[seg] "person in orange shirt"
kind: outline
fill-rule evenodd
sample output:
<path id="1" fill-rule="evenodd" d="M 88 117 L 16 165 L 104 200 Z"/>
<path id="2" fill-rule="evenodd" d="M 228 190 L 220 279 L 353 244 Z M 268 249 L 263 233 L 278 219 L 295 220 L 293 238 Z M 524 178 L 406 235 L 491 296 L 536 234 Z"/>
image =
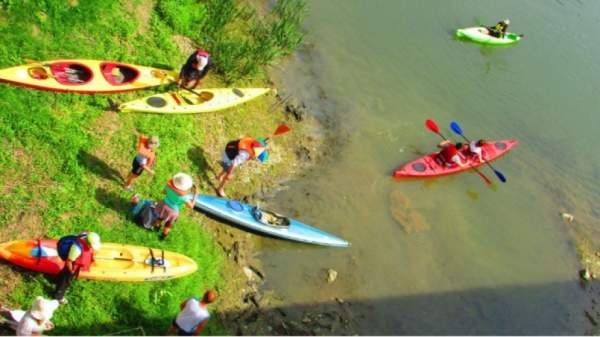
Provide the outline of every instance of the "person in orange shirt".
<path id="1" fill-rule="evenodd" d="M 268 157 L 267 146 L 267 140 L 260 138 L 255 139 L 250 137 L 246 137 L 231 141 L 227 145 L 222 157 L 222 163 L 223 171 L 216 177 L 220 184 L 216 189 L 217 194 L 221 197 L 226 197 L 224 186 L 232 176 L 234 169 L 246 162 L 253 159 L 256 159 L 263 163 L 267 161 Z"/>
<path id="2" fill-rule="evenodd" d="M 152 175 L 154 175 L 152 168 L 154 166 L 156 159 L 156 155 L 155 151 L 159 144 L 159 140 L 157 136 L 147 137 L 142 134 L 139 138 L 137 148 L 137 153 L 132 163 L 132 169 L 126 179 L 124 187 L 128 190 L 132 190 L 132 183 L 145 171 Z"/>

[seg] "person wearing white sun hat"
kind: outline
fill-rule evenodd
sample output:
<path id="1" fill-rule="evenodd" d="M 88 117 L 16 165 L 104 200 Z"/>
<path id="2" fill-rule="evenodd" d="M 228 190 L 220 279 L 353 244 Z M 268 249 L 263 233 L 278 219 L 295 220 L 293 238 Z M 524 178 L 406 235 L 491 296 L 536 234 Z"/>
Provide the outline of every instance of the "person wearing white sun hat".
<path id="1" fill-rule="evenodd" d="M 168 235 L 173 225 L 178 218 L 181 205 L 185 205 L 190 208 L 193 208 L 198 194 L 197 188 L 193 183 L 193 179 L 188 174 L 182 173 L 177 173 L 172 179 L 168 181 L 164 189 L 166 196 L 156 207 L 156 211 L 158 215 L 158 219 L 155 224 L 155 229 L 160 229 L 162 222 L 164 222 L 164 227 L 160 237 L 161 241 Z"/>
<path id="2" fill-rule="evenodd" d="M 50 321 L 55 311 L 59 306 L 59 302 L 56 300 L 49 300 L 39 296 L 33 301 L 31 308 L 27 311 L 18 309 L 14 310 L 5 308 L 0 305 L 0 322 L 3 324 L 16 331 L 16 336 L 40 336 L 43 332 L 54 328 L 54 324 Z"/>
<path id="3" fill-rule="evenodd" d="M 54 324 L 50 321 L 54 312 L 59 306 L 59 302 L 56 300 L 47 300 L 40 296 L 38 296 L 34 301 L 30 310 L 24 313 L 23 317 L 19 321 L 16 331 L 16 336 L 40 336 L 44 331 L 54 329 Z"/>

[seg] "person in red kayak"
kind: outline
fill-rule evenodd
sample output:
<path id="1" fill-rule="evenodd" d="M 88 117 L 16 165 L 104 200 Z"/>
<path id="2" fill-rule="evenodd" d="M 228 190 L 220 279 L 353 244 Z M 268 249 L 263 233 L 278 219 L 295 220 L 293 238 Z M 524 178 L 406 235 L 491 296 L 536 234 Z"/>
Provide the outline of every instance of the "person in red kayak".
<path id="1" fill-rule="evenodd" d="M 208 73 L 212 67 L 212 63 L 210 55 L 205 49 L 197 49 L 192 55 L 191 54 L 181 69 L 177 83 L 181 87 L 192 89 L 196 88 L 200 83 L 200 82 Z"/>
<path id="2" fill-rule="evenodd" d="M 199 336 L 206 325 L 210 317 L 210 315 L 207 309 L 208 305 L 216 300 L 217 296 L 215 292 L 211 290 L 207 290 L 204 294 L 201 300 L 194 296 L 181 303 L 179 313 L 173 321 L 167 335 L 171 335 L 175 333 L 179 336 Z"/>
<path id="3" fill-rule="evenodd" d="M 445 140 L 437 145 L 441 150 L 436 157 L 436 161 L 445 166 L 452 167 L 457 165 L 460 167 L 464 167 L 468 165 L 468 162 L 464 161 L 461 152 L 463 149 L 463 144 L 459 143 L 453 144 L 449 140 Z"/>
<path id="4" fill-rule="evenodd" d="M 486 140 L 481 139 L 477 141 L 470 141 L 468 145 L 467 155 L 471 156 L 478 159 L 480 163 L 483 163 L 484 161 L 483 155 L 483 151 L 482 147 L 486 144 Z"/>
<path id="5" fill-rule="evenodd" d="M 257 138 L 245 137 L 240 139 L 234 140 L 227 143 L 225 150 L 222 156 L 222 164 L 223 170 L 217 177 L 219 185 L 216 189 L 217 194 L 222 197 L 226 197 L 224 190 L 224 186 L 231 178 L 235 168 L 252 159 L 256 159 L 264 163 L 268 158 L 267 145 L 268 147 L 267 140 L 262 138 Z"/>
<path id="6" fill-rule="evenodd" d="M 71 284 L 73 279 L 77 277 L 80 271 L 89 271 L 90 267 L 94 260 L 94 252 L 98 251 L 101 247 L 101 242 L 100 237 L 97 233 L 91 232 L 83 232 L 77 235 L 70 235 L 60 238 L 57 244 L 57 252 L 59 256 L 64 262 L 64 266 L 58 275 L 54 298 L 62 304 L 66 303 L 64 296 Z"/>
<path id="7" fill-rule="evenodd" d="M 157 136 L 146 137 L 142 134 L 139 138 L 137 148 L 137 153 L 132 163 L 132 168 L 125 181 L 125 189 L 132 190 L 132 183 L 145 171 L 152 175 L 156 174 L 152 169 L 156 160 L 156 149 L 159 145 L 159 140 Z"/>
<path id="8" fill-rule="evenodd" d="M 194 208 L 197 195 L 197 189 L 193 182 L 192 178 L 188 175 L 184 173 L 177 173 L 172 179 L 168 181 L 164 189 L 166 195 L 164 199 L 158 203 L 155 209 L 159 219 L 155 222 L 154 226 L 156 229 L 160 229 L 162 222 L 165 222 L 163 230 L 159 240 L 164 240 L 168 235 L 173 225 L 178 218 L 181 206 L 185 205 L 190 208 Z"/>

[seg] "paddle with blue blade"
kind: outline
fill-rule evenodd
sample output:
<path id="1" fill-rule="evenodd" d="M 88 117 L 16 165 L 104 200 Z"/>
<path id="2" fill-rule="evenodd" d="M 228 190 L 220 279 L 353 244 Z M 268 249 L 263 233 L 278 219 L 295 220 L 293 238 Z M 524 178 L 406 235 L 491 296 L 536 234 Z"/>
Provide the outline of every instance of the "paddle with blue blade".
<path id="1" fill-rule="evenodd" d="M 462 129 L 459 124 L 455 121 L 451 121 L 450 127 L 454 133 L 461 136 L 464 139 L 468 142 L 470 142 L 470 141 L 463 133 Z M 490 164 L 487 160 L 483 159 L 486 164 L 493 170 L 495 174 L 501 182 L 506 183 L 507 180 L 505 176 L 499 171 Z"/>
<path id="2" fill-rule="evenodd" d="M 440 137 L 445 140 L 449 140 L 447 138 L 442 135 L 438 126 L 436 122 L 431 119 L 427 119 L 425 123 L 425 126 L 430 130 L 440 136 Z M 476 167 L 469 163 L 470 167 L 489 185 L 493 184 L 492 183 L 490 179 L 484 174 L 476 168 Z"/>

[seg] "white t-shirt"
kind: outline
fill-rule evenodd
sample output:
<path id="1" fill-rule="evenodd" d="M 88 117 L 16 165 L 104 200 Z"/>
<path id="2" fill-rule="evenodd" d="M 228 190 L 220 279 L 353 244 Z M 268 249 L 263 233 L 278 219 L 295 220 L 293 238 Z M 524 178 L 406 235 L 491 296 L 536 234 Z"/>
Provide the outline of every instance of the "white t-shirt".
<path id="1" fill-rule="evenodd" d="M 32 317 L 28 311 L 20 321 L 16 330 L 16 336 L 32 336 L 33 333 L 37 333 L 41 334 L 45 329 L 44 324 L 39 324 L 37 320 Z"/>
<path id="2" fill-rule="evenodd" d="M 208 311 L 200 305 L 200 300 L 199 302 L 197 298 L 193 297 L 186 301 L 186 303 L 184 307 L 181 311 L 177 316 L 175 321 L 178 327 L 186 332 L 191 333 L 195 330 L 198 325 L 209 319 L 210 315 Z"/>
<path id="3" fill-rule="evenodd" d="M 475 154 L 481 155 L 482 153 L 482 148 L 477 146 L 475 141 L 471 141 L 469 144 L 469 148 L 470 152 L 474 153 Z"/>
<path id="4" fill-rule="evenodd" d="M 250 159 L 250 153 L 244 150 L 239 150 L 237 156 L 233 159 L 229 159 L 229 158 L 226 152 L 223 153 L 223 162 L 228 166 L 232 166 L 236 168 L 242 164 Z"/>

